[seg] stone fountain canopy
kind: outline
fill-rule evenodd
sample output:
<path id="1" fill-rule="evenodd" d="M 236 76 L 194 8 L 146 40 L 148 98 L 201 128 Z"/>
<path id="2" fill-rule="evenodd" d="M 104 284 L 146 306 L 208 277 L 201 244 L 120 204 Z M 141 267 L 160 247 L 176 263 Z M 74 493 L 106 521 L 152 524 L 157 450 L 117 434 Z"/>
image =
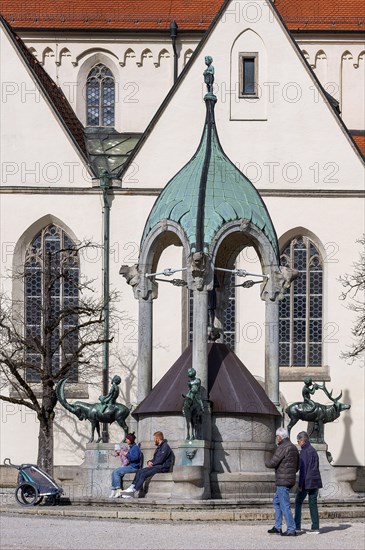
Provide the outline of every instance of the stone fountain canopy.
<path id="1" fill-rule="evenodd" d="M 226 344 L 210 343 L 208 347 L 208 397 L 212 404 L 212 412 L 220 414 L 229 413 L 280 416 L 278 410 L 269 398 L 260 384 L 244 365 L 237 356 Z M 190 345 L 177 360 L 151 391 L 147 397 L 141 402 L 133 412 L 133 416 L 167 413 L 181 413 L 183 402 L 182 394 L 186 394 L 188 390 L 188 369 L 192 367 L 192 346 Z"/>

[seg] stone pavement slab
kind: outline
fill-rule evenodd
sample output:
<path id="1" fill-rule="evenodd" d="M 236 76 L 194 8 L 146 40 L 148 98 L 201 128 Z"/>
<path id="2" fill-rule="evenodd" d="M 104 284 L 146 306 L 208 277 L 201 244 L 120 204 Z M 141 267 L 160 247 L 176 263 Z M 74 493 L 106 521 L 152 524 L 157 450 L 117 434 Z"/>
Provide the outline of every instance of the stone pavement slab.
<path id="1" fill-rule="evenodd" d="M 306 532 L 294 538 L 287 538 L 268 534 L 267 530 L 272 526 L 272 522 L 239 522 L 221 521 L 207 522 L 203 520 L 185 522 L 153 520 L 148 521 L 104 519 L 88 517 L 84 519 L 68 517 L 36 516 L 29 514 L 7 514 L 0 517 L 1 550 L 112 550 L 258 550 L 262 549 L 279 550 L 305 549 L 316 550 L 363 550 L 365 543 L 364 521 L 321 521 L 321 534 L 315 536 Z M 310 528 L 307 522 L 303 527 Z"/>

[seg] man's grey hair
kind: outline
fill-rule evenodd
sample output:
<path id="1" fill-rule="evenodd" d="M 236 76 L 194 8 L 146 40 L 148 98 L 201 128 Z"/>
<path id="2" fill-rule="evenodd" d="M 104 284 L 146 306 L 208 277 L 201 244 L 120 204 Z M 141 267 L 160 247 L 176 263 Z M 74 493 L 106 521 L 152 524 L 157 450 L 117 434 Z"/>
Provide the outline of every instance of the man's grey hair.
<path id="1" fill-rule="evenodd" d="M 283 428 L 284 427 L 279 427 L 276 431 L 276 435 L 280 436 L 283 439 L 288 438 L 288 433 L 287 429 Z"/>
<path id="2" fill-rule="evenodd" d="M 307 432 L 303 431 L 301 432 L 299 432 L 297 436 L 297 441 L 301 440 L 302 438 L 305 442 L 309 441 L 309 437 Z"/>

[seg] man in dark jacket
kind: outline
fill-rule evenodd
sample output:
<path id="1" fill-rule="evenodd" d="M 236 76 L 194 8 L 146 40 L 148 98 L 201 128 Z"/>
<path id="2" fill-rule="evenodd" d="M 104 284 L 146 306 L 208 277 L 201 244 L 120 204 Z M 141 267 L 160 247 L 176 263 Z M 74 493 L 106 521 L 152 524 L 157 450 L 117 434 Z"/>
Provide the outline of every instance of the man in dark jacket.
<path id="1" fill-rule="evenodd" d="M 271 459 L 264 462 L 267 468 L 275 468 L 275 476 L 276 492 L 273 499 L 273 503 L 275 512 L 275 526 L 267 532 L 271 534 L 280 534 L 283 536 L 296 536 L 295 524 L 290 505 L 290 499 L 289 490 L 295 485 L 296 479 L 296 473 L 299 467 L 299 454 L 295 445 L 291 443 L 286 428 L 278 428 L 276 431 L 277 447 Z M 282 532 L 282 516 L 284 515 L 288 531 Z"/>
<path id="2" fill-rule="evenodd" d="M 295 522 L 297 530 L 301 530 L 301 526 L 302 504 L 308 494 L 309 507 L 312 525 L 310 533 L 319 534 L 319 518 L 317 502 L 318 492 L 319 488 L 322 488 L 322 482 L 319 467 L 319 458 L 316 449 L 310 444 L 308 434 L 304 431 L 297 434 L 297 441 L 301 448 L 300 457 L 300 464 L 298 488 L 295 500 Z"/>
<path id="3" fill-rule="evenodd" d="M 157 473 L 169 472 L 173 463 L 173 453 L 162 432 L 158 431 L 154 433 L 154 444 L 157 446 L 152 459 L 147 462 L 147 467 L 139 470 L 136 474 L 131 485 L 124 491 L 122 497 L 125 498 L 131 498 L 135 492 L 140 490 L 143 487 L 145 480 L 151 477 Z"/>

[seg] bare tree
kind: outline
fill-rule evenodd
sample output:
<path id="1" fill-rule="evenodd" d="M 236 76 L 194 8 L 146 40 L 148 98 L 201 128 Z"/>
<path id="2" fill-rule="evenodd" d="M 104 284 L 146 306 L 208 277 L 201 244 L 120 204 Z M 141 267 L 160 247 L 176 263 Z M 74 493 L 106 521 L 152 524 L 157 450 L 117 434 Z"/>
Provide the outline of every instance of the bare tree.
<path id="1" fill-rule="evenodd" d="M 35 263 L 34 258 L 26 262 L 24 271 L 18 275 L 23 286 L 35 281 L 41 281 L 41 291 L 37 291 L 34 296 L 25 293 L 22 299 L 18 301 L 11 300 L 6 294 L 0 295 L 0 372 L 1 378 L 0 399 L 35 411 L 39 421 L 38 464 L 52 475 L 53 469 L 53 428 L 57 399 L 54 386 L 60 379 L 68 377 L 75 383 L 84 371 L 89 381 L 96 372 L 100 372 L 100 349 L 103 343 L 113 339 L 105 340 L 103 333 L 105 305 L 102 298 L 97 298 L 93 288 L 93 281 L 80 280 L 78 266 L 78 255 L 81 249 L 92 245 L 88 243 L 81 246 L 72 246 L 59 250 L 44 253 L 41 263 Z M 117 295 L 109 295 L 109 303 L 115 303 Z M 116 315 L 112 308 L 110 313 Z"/>
<path id="2" fill-rule="evenodd" d="M 356 320 L 351 332 L 355 339 L 349 351 L 342 353 L 342 357 L 347 359 L 354 360 L 363 355 L 365 350 L 365 304 L 364 300 L 365 282 L 365 235 L 356 241 L 361 244 L 360 259 L 353 263 L 353 272 L 350 274 L 346 274 L 339 279 L 344 289 L 339 298 L 347 301 L 347 308 L 356 313 Z"/>

